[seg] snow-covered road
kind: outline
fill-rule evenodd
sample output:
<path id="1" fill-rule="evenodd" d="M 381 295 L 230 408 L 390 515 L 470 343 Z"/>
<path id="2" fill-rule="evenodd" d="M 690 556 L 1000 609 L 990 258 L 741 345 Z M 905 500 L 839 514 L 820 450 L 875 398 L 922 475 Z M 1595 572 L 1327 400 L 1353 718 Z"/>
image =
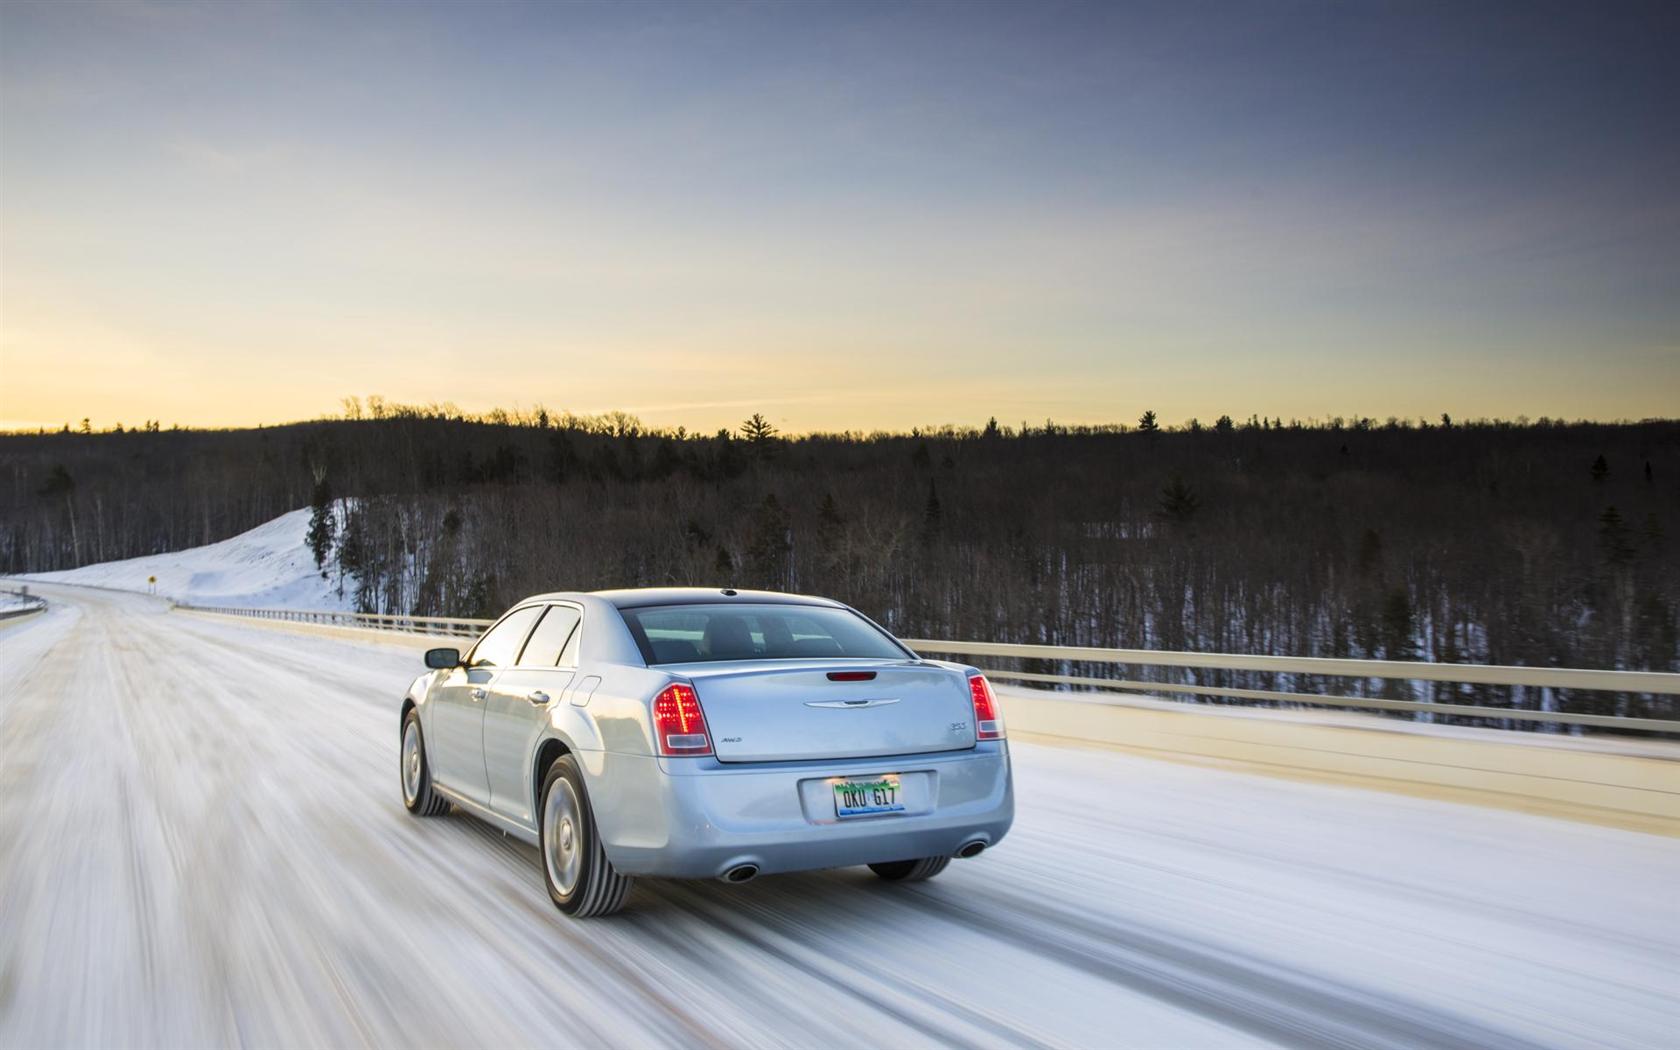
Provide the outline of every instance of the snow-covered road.
<path id="1" fill-rule="evenodd" d="M 1680 1025 L 1680 841 L 1496 810 L 1017 742 L 1017 828 L 1001 847 L 917 887 L 883 885 L 864 870 L 770 877 L 745 886 L 643 881 L 621 917 L 579 923 L 562 918 L 546 900 L 532 851 L 464 817 L 411 820 L 398 801 L 396 702 L 419 664 L 410 651 L 174 614 L 147 597 L 41 586 L 53 607 L 0 632 L 0 1046 L 393 1045 L 841 1045 L 1579 1047 L 1672 1046 Z"/>

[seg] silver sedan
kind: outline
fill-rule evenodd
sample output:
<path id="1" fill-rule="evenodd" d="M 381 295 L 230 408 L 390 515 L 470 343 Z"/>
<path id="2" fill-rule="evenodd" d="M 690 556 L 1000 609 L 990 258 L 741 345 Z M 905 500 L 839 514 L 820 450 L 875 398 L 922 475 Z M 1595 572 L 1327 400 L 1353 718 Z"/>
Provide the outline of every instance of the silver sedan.
<path id="1" fill-rule="evenodd" d="M 936 876 L 953 857 L 972 857 L 1004 838 L 1013 818 L 1012 781 L 1001 713 L 986 679 L 971 666 L 922 659 L 872 621 L 837 601 L 776 593 L 684 588 L 545 594 L 520 602 L 485 633 L 464 657 L 457 649 L 433 649 L 401 705 L 401 786 L 408 811 L 426 817 L 456 807 L 538 847 L 549 894 L 560 910 L 581 917 L 620 909 L 636 876 L 749 880 L 760 874 L 866 864 L 887 881 L 911 881 Z"/>

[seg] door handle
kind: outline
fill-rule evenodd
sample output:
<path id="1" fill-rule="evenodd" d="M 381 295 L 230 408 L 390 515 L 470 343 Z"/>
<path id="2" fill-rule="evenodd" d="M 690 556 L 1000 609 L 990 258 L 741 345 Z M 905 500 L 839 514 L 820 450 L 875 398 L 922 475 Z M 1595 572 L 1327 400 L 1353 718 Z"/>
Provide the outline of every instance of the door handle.
<path id="1" fill-rule="evenodd" d="M 547 704 L 550 700 L 550 696 L 546 692 L 539 690 L 533 690 L 528 697 L 529 701 L 534 705 L 540 705 Z"/>
<path id="2" fill-rule="evenodd" d="M 486 695 L 486 691 L 482 688 L 475 688 L 471 690 L 471 698 L 476 701 L 483 700 Z"/>

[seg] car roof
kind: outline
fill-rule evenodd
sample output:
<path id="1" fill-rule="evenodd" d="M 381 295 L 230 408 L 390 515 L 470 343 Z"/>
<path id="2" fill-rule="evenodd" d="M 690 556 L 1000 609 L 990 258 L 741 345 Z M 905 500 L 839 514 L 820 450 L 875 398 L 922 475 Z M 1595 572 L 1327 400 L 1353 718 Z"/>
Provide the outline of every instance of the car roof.
<path id="1" fill-rule="evenodd" d="M 675 588 L 643 588 L 597 591 L 592 594 L 622 608 L 662 605 L 743 603 L 741 604 L 787 604 L 841 607 L 841 603 L 825 598 L 769 591 L 687 587 Z"/>
<path id="2" fill-rule="evenodd" d="M 843 603 L 826 598 L 769 591 L 690 587 L 664 587 L 602 590 L 580 594 L 576 592 L 558 592 L 532 596 L 525 601 L 588 597 L 605 601 L 621 609 L 642 607 L 693 604 L 724 604 L 728 603 L 810 605 L 844 609 Z"/>

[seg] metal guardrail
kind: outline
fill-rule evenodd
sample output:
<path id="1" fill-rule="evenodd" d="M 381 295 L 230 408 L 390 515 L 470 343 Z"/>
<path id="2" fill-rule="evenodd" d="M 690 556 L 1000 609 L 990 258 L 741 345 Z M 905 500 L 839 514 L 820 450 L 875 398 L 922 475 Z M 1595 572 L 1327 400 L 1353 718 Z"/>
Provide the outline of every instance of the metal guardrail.
<path id="1" fill-rule="evenodd" d="M 43 611 L 47 604 L 45 600 L 39 596 L 29 594 L 26 589 L 0 591 L 24 600 L 22 604 L 5 608 L 0 608 L 0 620 L 24 616 Z"/>
<path id="2" fill-rule="evenodd" d="M 920 652 L 978 657 L 985 656 L 1052 661 L 1300 675 L 1335 678 L 1441 682 L 1480 685 L 1515 686 L 1670 696 L 1680 696 L 1680 674 L 1498 665 L 1453 664 L 1401 661 L 1288 657 L 905 639 L 905 644 Z M 1005 680 L 1052 683 L 1133 692 L 1203 696 L 1341 708 L 1387 710 L 1664 732 L 1680 732 L 1680 720 L 1345 696 L 1316 693 L 986 669 L 987 676 Z"/>
<path id="3" fill-rule="evenodd" d="M 1128 666 L 1252 672 L 1350 679 L 1441 682 L 1478 685 L 1516 686 L 1680 697 L 1680 674 L 1496 665 L 1452 664 L 1379 660 L 1306 658 L 959 641 L 904 639 L 906 646 L 923 653 Z M 1336 708 L 1416 712 L 1503 720 L 1660 732 L 1680 732 L 1680 720 L 1361 697 L 1305 692 L 1042 673 L 986 668 L 989 677 L 1005 680 L 1187 697 L 1213 697 Z M 494 620 L 306 610 L 211 607 L 180 603 L 178 607 L 217 614 L 459 637 L 476 637 Z"/>
<path id="4" fill-rule="evenodd" d="M 1330 676 L 1527 686 L 1680 695 L 1680 674 L 1534 667 L 1513 665 L 1448 664 L 1406 661 L 1265 656 L 977 642 L 904 640 L 911 648 L 939 653 L 1063 660 L 1148 666 L 1238 670 Z"/>
<path id="5" fill-rule="evenodd" d="M 262 619 L 365 628 L 443 636 L 475 638 L 496 621 L 488 619 L 437 617 L 316 610 L 303 610 L 205 606 L 176 602 L 175 607 L 195 611 Z"/>

